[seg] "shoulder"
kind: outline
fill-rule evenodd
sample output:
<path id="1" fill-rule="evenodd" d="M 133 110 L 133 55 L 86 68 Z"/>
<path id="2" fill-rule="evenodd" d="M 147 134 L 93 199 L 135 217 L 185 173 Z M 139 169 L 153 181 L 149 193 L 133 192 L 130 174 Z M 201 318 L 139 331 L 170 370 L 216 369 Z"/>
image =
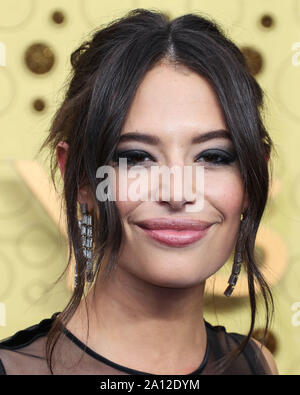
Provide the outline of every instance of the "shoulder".
<path id="1" fill-rule="evenodd" d="M 273 357 L 270 351 L 254 338 L 250 337 L 249 341 L 246 344 L 240 355 L 238 356 L 232 369 L 249 374 L 262 375 L 279 374 Z M 214 326 L 206 322 L 206 326 L 208 330 L 208 335 L 210 339 L 212 349 L 217 358 L 221 358 L 241 344 L 243 343 L 247 336 L 239 333 L 227 331 L 225 327 L 220 325 L 216 325 Z"/>
<path id="2" fill-rule="evenodd" d="M 0 375 L 9 374 L 28 374 L 26 372 L 30 372 L 30 369 L 36 369 L 38 364 L 41 366 L 41 361 L 44 360 L 44 351 L 45 337 L 48 333 L 58 313 L 56 313 L 50 318 L 44 319 L 39 323 L 21 330 L 11 336 L 1 340 L 0 343 Z"/>
<path id="3" fill-rule="evenodd" d="M 15 350 L 24 347 L 28 346 L 30 344 L 36 339 L 47 334 L 48 333 L 55 318 L 58 313 L 55 313 L 52 317 L 43 320 L 39 323 L 26 328 L 21 330 L 17 332 L 11 336 L 4 339 L 0 340 L 0 349 L 4 349 Z"/>
<path id="4" fill-rule="evenodd" d="M 262 369 L 265 373 L 263 374 L 274 375 L 279 375 L 277 368 L 274 358 L 271 352 L 260 342 L 251 336 L 245 348 L 245 352 L 246 356 L 251 364 L 253 365 L 254 369 L 259 371 Z M 232 336 L 239 342 L 246 338 L 246 335 L 239 334 L 235 333 L 228 333 L 228 335 Z"/>
<path id="5" fill-rule="evenodd" d="M 279 375 L 279 374 L 275 360 L 272 354 L 267 347 L 266 347 L 261 343 L 257 340 L 252 337 L 251 338 L 251 339 L 254 343 L 261 351 L 269 367 L 269 368 L 273 375 Z"/>

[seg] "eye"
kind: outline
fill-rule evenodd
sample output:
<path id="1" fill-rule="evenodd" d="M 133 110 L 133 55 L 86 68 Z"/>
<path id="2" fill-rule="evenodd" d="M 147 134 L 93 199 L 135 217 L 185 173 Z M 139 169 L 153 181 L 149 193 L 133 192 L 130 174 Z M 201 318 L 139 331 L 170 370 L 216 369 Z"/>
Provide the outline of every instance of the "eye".
<path id="1" fill-rule="evenodd" d="M 211 150 L 201 153 L 197 158 L 197 162 L 203 161 L 213 165 L 228 165 L 232 163 L 236 160 L 237 156 L 235 152 L 229 152 L 221 150 Z"/>
<path id="2" fill-rule="evenodd" d="M 113 157 L 113 161 L 117 163 L 118 163 L 120 158 L 126 158 L 127 160 L 127 165 L 129 166 L 133 166 L 139 164 L 145 164 L 145 162 L 153 161 L 153 159 L 151 155 L 144 151 L 131 150 L 129 151 L 116 151 Z"/>

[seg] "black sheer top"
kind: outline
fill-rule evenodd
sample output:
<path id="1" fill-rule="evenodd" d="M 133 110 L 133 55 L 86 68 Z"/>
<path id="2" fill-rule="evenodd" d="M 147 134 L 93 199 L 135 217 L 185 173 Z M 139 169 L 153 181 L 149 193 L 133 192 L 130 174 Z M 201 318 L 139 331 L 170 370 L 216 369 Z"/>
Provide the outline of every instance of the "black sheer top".
<path id="1" fill-rule="evenodd" d="M 58 313 L 55 313 L 51 318 L 42 320 L 39 324 L 34 325 L 18 332 L 0 342 L 0 375 L 51 375 L 46 359 L 45 347 L 48 333 Z M 54 349 L 53 358 L 53 374 L 68 375 L 141 375 L 152 375 L 150 373 L 128 368 L 106 358 L 86 346 L 65 327 Z M 244 336 L 236 333 L 230 333 L 222 326 L 213 326 L 205 321 L 207 336 L 207 345 L 205 355 L 198 368 L 188 375 L 203 375 L 216 374 L 214 362 L 227 355 L 229 351 L 237 347 L 239 343 L 243 340 Z M 230 364 L 222 374 L 231 375 L 267 375 L 272 373 L 260 347 L 251 339 L 244 350 L 235 361 Z"/>

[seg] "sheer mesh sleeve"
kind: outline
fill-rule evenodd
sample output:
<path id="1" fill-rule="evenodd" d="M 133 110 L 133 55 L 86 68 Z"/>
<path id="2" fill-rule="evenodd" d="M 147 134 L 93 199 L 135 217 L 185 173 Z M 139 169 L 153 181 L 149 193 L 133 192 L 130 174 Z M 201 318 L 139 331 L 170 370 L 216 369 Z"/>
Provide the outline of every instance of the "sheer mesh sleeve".
<path id="1" fill-rule="evenodd" d="M 234 360 L 222 374 L 227 375 L 267 375 L 272 374 L 271 370 L 259 346 L 251 339 L 250 339 L 242 353 Z M 208 338 L 211 345 L 211 350 L 212 350 L 205 374 L 214 374 L 215 363 L 225 357 L 228 353 L 234 349 L 236 349 L 245 337 L 246 336 L 236 333 L 228 333 L 223 326 L 213 326 L 208 323 L 206 323 L 209 335 Z"/>

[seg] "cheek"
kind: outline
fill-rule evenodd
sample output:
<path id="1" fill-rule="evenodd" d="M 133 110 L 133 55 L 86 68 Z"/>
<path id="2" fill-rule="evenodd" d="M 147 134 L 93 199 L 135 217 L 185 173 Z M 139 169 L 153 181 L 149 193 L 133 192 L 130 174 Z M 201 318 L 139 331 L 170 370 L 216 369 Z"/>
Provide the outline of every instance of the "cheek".
<path id="1" fill-rule="evenodd" d="M 137 200 L 129 199 L 129 191 L 130 187 L 134 181 L 134 180 L 127 177 L 123 172 L 116 169 L 115 195 L 116 197 L 116 205 L 119 211 L 121 217 L 124 221 L 130 214 L 141 202 Z"/>
<path id="2" fill-rule="evenodd" d="M 117 199 L 116 204 L 116 205 L 119 211 L 120 215 L 123 220 L 130 215 L 130 214 L 140 203 L 141 202 L 131 201 L 118 201 Z"/>
<path id="3" fill-rule="evenodd" d="M 222 172 L 221 171 L 213 173 L 211 170 L 210 174 L 206 173 L 204 180 L 204 191 L 206 200 L 221 213 L 223 217 L 223 221 L 236 221 L 236 218 L 239 218 L 242 211 L 244 199 L 244 189 L 241 177 L 238 168 L 231 168 L 230 170 Z"/>
<path id="4" fill-rule="evenodd" d="M 240 217 L 243 209 L 244 193 L 244 189 L 239 170 L 234 168 L 229 171 L 220 172 L 221 171 L 210 174 L 205 178 L 206 183 L 205 186 L 205 198 L 209 207 L 213 207 L 214 212 L 216 209 L 220 218 L 220 224 L 218 224 L 217 229 L 213 236 L 213 240 L 211 240 L 211 245 L 213 245 L 214 251 L 212 255 L 209 255 L 211 259 L 209 275 L 210 275 L 220 269 L 230 256 L 235 245 L 239 231 L 240 221 Z"/>

